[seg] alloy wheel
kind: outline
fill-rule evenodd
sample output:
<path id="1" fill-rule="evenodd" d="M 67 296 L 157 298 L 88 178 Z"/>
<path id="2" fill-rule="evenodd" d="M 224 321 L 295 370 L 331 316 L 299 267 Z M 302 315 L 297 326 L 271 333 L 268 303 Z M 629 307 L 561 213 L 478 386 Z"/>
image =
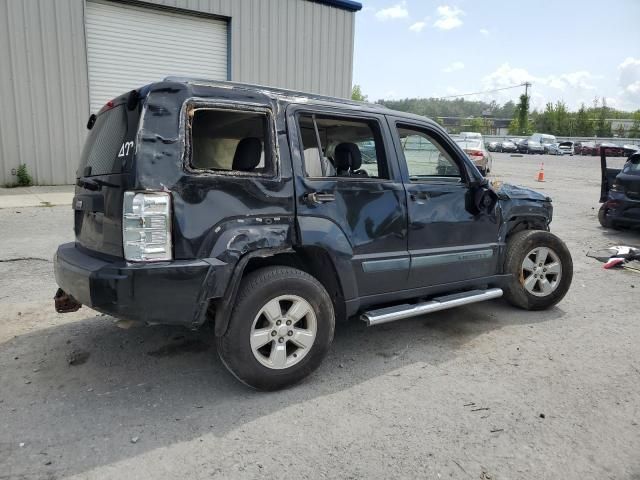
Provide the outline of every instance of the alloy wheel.
<path id="1" fill-rule="evenodd" d="M 543 297 L 549 295 L 555 291 L 560 283 L 562 272 L 562 265 L 558 255 L 551 249 L 547 247 L 537 247 L 529 252 L 524 258 L 522 265 L 521 278 L 521 282 L 526 290 L 531 294 L 538 297 Z"/>
<path id="2" fill-rule="evenodd" d="M 264 366 L 271 369 L 283 369 L 288 368 L 298 363 L 306 356 L 313 346 L 317 332 L 317 321 L 315 313 L 310 303 L 303 298 L 295 295 L 283 295 L 270 300 L 260 309 L 253 322 L 250 337 L 251 349 L 256 359 Z"/>

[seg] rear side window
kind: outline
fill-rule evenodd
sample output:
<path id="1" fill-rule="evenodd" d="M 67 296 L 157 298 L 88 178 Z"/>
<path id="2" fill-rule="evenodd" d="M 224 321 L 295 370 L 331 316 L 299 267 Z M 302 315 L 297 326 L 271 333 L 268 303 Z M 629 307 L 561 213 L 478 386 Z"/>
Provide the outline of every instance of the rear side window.
<path id="1" fill-rule="evenodd" d="M 384 147 L 378 122 L 374 120 L 353 119 L 349 118 L 307 114 L 301 114 L 298 119 L 304 157 L 304 164 L 305 172 L 308 177 L 333 177 L 357 179 L 389 179 L 389 174 Z"/>
<path id="2" fill-rule="evenodd" d="M 268 115 L 264 113 L 249 112 L 202 108 L 194 111 L 191 123 L 191 167 L 195 169 L 209 170 L 223 172 L 242 172 L 258 174 L 265 174 L 274 172 L 272 155 L 270 154 L 268 128 Z"/>
<path id="3" fill-rule="evenodd" d="M 98 115 L 94 124 L 87 137 L 81 156 L 80 165 L 76 176 L 92 176 L 119 173 L 123 171 L 124 160 L 129 157 L 132 152 L 133 144 L 125 145 L 128 126 L 127 113 L 125 105 L 119 105 Z"/>

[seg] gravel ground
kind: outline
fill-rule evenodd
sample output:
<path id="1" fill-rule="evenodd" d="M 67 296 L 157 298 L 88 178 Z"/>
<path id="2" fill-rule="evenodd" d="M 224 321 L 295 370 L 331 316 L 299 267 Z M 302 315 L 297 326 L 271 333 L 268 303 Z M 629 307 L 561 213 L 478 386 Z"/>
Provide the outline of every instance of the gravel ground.
<path id="1" fill-rule="evenodd" d="M 596 157 L 513 157 L 496 153 L 494 167 L 497 179 L 539 188 L 554 198 L 555 218 L 551 228 L 569 244 L 576 266 L 573 286 L 564 301 L 547 312 L 521 312 L 498 300 L 371 328 L 355 320 L 338 326 L 334 345 L 322 368 L 304 383 L 286 391 L 266 394 L 249 391 L 232 378 L 217 359 L 211 329 L 195 332 L 166 327 L 118 329 L 112 319 L 85 308 L 74 314 L 56 315 L 51 298 L 55 290 L 50 260 L 57 244 L 72 238 L 72 215 L 68 207 L 0 209 L 0 479 L 45 478 L 363 478 L 584 479 L 589 478 L 640 479 L 640 275 L 603 269 L 600 263 L 584 256 L 589 249 L 618 244 L 640 244 L 640 232 L 605 230 L 598 225 L 599 165 Z M 546 184 L 533 181 L 540 161 L 545 160 Z"/>

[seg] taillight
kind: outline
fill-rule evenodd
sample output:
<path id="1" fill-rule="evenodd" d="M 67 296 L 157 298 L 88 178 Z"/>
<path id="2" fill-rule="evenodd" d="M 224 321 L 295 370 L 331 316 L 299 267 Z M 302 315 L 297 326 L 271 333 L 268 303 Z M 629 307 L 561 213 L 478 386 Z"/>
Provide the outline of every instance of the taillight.
<path id="1" fill-rule="evenodd" d="M 123 211 L 123 245 L 125 259 L 129 261 L 164 261 L 172 259 L 171 219 L 171 196 L 165 192 L 129 192 L 124 192 Z"/>
<path id="2" fill-rule="evenodd" d="M 478 150 L 468 150 L 467 153 L 472 156 L 483 156 L 483 152 Z"/>

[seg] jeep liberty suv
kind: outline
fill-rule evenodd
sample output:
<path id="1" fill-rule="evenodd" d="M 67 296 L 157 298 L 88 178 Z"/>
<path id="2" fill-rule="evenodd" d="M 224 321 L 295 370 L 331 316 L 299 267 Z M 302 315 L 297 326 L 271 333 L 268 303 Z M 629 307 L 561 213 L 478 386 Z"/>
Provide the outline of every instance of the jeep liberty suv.
<path id="1" fill-rule="evenodd" d="M 60 245 L 55 256 L 56 310 L 72 312 L 85 305 L 118 318 L 154 324 L 178 324 L 195 330 L 207 321 L 213 321 L 220 359 L 239 380 L 256 389 L 279 389 L 303 379 L 319 366 L 333 339 L 335 321 L 357 315 L 370 326 L 502 296 L 517 307 L 533 310 L 548 308 L 563 299 L 572 281 L 572 260 L 566 245 L 548 231 L 552 216 L 551 199 L 529 189 L 505 185 L 494 190 L 460 148 L 436 123 L 420 116 L 393 111 L 380 106 L 258 86 L 180 78 L 169 78 L 117 97 L 88 119 L 89 134 L 80 159 L 73 203 L 75 242 Z"/>

